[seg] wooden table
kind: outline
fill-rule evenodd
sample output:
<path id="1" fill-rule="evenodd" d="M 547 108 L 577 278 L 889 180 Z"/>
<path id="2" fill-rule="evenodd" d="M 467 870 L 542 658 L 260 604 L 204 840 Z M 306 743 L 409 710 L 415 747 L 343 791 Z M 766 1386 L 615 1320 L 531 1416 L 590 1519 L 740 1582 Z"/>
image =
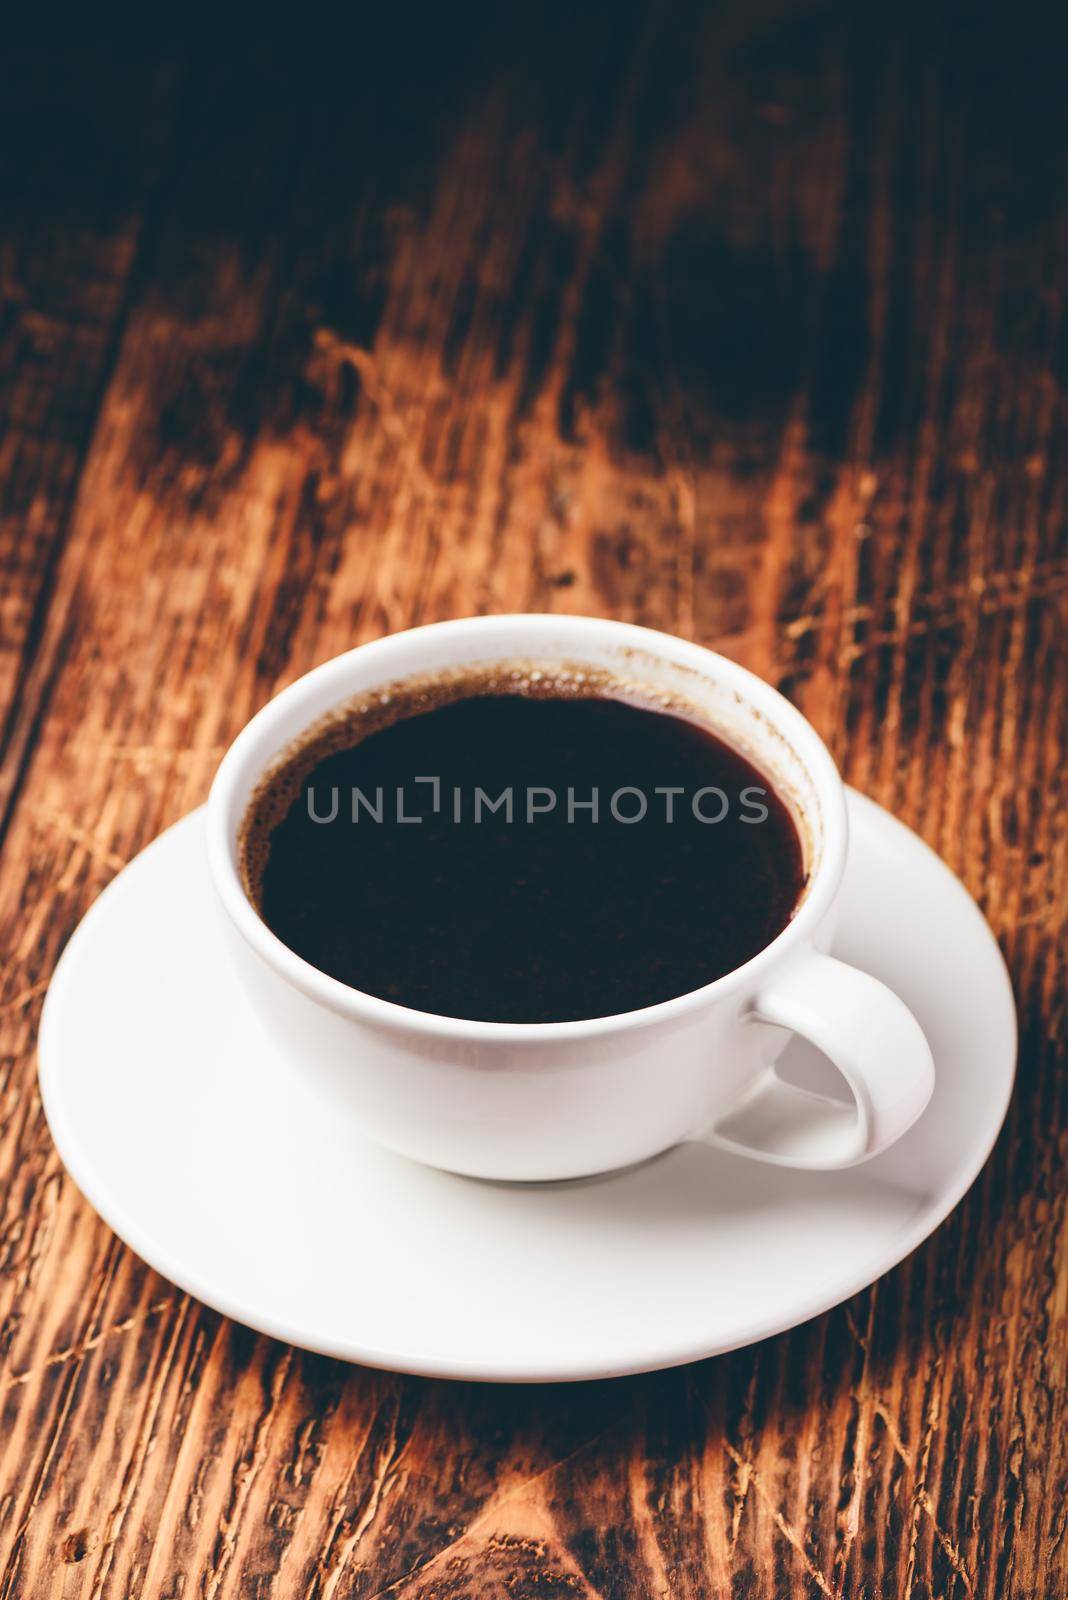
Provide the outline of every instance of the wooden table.
<path id="1" fill-rule="evenodd" d="M 1068 192 L 1059 54 L 1031 30 L 898 8 L 896 19 L 771 2 L 716 13 L 694 6 L 363 17 L 351 34 L 176 46 L 172 54 L 17 52 L 6 60 L 2 290 L 0 924 L 0 1598 L 165 1596 L 559 1600 L 573 1596 L 1007 1596 L 1062 1600 L 1066 1592 L 1064 1015 L 1066 654 Z M 819 727 L 850 780 L 921 831 L 980 899 L 1011 966 L 1023 1022 L 1021 1074 L 1006 1128 L 976 1188 L 932 1240 L 865 1294 L 793 1333 L 723 1359 L 646 1378 L 554 1390 L 464 1386 L 356 1370 L 255 1336 L 190 1300 L 152 1273 L 97 1220 L 57 1161 L 35 1088 L 34 1041 L 42 994 L 64 941 L 105 884 L 159 830 L 202 801 L 222 750 L 247 717 L 284 683 L 351 644 L 432 618 L 509 609 L 583 611 L 654 624 L 718 647 L 781 686 Z"/>

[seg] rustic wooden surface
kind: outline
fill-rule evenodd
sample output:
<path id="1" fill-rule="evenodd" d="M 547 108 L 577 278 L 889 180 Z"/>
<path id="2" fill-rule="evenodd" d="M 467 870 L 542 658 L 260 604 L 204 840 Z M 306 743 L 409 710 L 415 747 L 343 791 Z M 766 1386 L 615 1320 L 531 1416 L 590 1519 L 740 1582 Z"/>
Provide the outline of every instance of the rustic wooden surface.
<path id="1" fill-rule="evenodd" d="M 895 6 L 895 16 L 761 2 L 741 8 L 521 9 L 362 21 L 350 40 L 179 48 L 168 58 L 16 51 L 5 60 L 1 276 L 0 942 L 0 1597 L 371 1597 L 1007 1596 L 1062 1600 L 1068 1590 L 1065 1518 L 1064 990 L 1066 725 L 1068 172 L 1059 53 L 1034 30 Z M 251 711 L 318 660 L 385 631 L 450 615 L 522 608 L 593 612 L 661 626 L 722 649 L 782 686 L 821 729 L 853 783 L 899 813 L 959 872 L 990 918 L 1011 966 L 1023 1021 L 1020 1082 L 1003 1136 L 973 1192 L 930 1242 L 868 1292 L 798 1331 L 727 1358 L 643 1379 L 547 1390 L 463 1386 L 356 1370 L 253 1335 L 185 1297 L 150 1271 L 95 1218 L 57 1162 L 36 1091 L 33 1043 L 42 994 L 62 944 L 107 880 L 158 831 L 203 799 L 220 752 Z"/>

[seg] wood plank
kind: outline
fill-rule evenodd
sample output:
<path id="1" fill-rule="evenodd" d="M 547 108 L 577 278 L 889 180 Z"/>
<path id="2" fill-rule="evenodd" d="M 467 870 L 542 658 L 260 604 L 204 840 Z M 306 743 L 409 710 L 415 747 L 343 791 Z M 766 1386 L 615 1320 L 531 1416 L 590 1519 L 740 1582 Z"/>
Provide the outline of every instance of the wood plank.
<path id="1" fill-rule="evenodd" d="M 303 57 L 200 55 L 174 136 L 175 162 L 130 285 L 112 371 L 103 340 L 68 347 L 81 424 L 55 425 L 75 499 L 47 496 L 56 555 L 19 568 L 21 637 L 43 584 L 33 658 L 50 664 L 47 694 L 35 691 L 0 880 L 0 940 L 7 955 L 0 1149 L 0 1596 L 271 1596 L 820 1595 L 1044 1596 L 1064 1589 L 1064 973 L 1065 517 L 1062 372 L 1065 173 L 1051 136 L 1043 64 L 975 30 L 959 54 L 909 13 L 895 27 L 771 4 L 752 11 L 653 10 L 606 32 L 596 19 L 519 18 L 450 50 L 444 24 L 397 49 L 401 23 L 376 23 L 374 77 L 354 95 L 344 58 L 307 77 Z M 258 704 L 316 661 L 385 631 L 449 615 L 511 609 L 591 611 L 671 628 L 728 652 L 787 689 L 830 741 L 849 778 L 923 832 L 978 895 L 1010 960 L 1025 1025 L 1020 1084 L 1005 1134 L 974 1192 L 931 1241 L 869 1292 L 790 1335 L 697 1367 L 625 1382 L 533 1391 L 435 1383 L 354 1370 L 251 1335 L 176 1293 L 97 1223 L 57 1163 L 36 1096 L 31 1042 L 41 988 L 75 922 L 122 861 L 203 797 L 223 747 Z M 103 374 L 108 382 L 90 434 L 83 418 Z"/>
<path id="2" fill-rule="evenodd" d="M 159 180 L 176 74 L 156 65 L 130 93 L 110 58 L 50 52 L 47 59 L 9 48 L 0 67 L 0 192 L 4 194 L 6 229 L 0 251 L 0 724 L 0 839 L 57 666 L 39 650 L 81 468 L 117 351 L 146 222 L 146 205 Z M 79 130 L 56 164 L 56 142 L 69 127 Z"/>

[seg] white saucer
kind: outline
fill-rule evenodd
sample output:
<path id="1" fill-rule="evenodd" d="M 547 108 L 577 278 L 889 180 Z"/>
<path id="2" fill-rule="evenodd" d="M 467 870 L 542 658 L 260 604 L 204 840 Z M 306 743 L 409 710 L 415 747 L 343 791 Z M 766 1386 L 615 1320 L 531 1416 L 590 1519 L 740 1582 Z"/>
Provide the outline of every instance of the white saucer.
<path id="1" fill-rule="evenodd" d="M 781 1331 L 841 1302 L 896 1264 L 945 1218 L 978 1174 L 1003 1121 L 1014 1075 L 1016 1024 L 1010 985 L 996 942 L 962 885 L 919 839 L 871 802 L 850 794 L 852 840 L 836 952 L 888 981 L 914 1009 L 932 1044 L 938 1075 L 934 1099 L 916 1127 L 893 1149 L 860 1169 L 828 1174 L 793 1172 L 739 1159 L 694 1142 L 622 1175 L 559 1185 L 500 1186 L 433 1172 L 371 1146 L 284 1065 L 232 979 L 205 862 L 201 815 L 193 813 L 150 845 L 103 893 L 69 943 L 47 996 L 40 1037 L 40 1081 L 46 1112 L 62 1159 L 98 1213 L 154 1268 L 216 1309 L 269 1334 L 322 1353 L 390 1369 L 468 1379 L 531 1381 L 602 1377 L 658 1368 L 719 1353 Z M 798 1082 L 826 1069 L 795 1041 L 783 1059 Z"/>

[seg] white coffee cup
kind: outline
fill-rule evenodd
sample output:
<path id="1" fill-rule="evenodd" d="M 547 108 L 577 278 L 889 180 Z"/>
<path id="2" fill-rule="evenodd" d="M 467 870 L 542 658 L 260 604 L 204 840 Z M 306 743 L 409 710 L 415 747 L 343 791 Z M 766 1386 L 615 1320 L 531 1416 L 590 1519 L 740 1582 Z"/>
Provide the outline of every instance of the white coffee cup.
<path id="1" fill-rule="evenodd" d="M 506 615 L 450 621 L 385 637 L 325 663 L 284 690 L 254 717 L 227 752 L 214 782 L 207 809 L 210 867 L 247 993 L 297 1070 L 308 1075 L 376 1141 L 421 1162 L 463 1174 L 499 1180 L 553 1180 L 601 1173 L 646 1159 L 688 1138 L 700 1137 L 734 1152 L 783 1165 L 823 1169 L 847 1167 L 876 1155 L 902 1135 L 922 1112 L 933 1090 L 933 1057 L 919 1025 L 900 999 L 875 978 L 827 955 L 848 849 L 843 783 L 826 748 L 806 719 L 768 684 L 721 656 L 663 633 L 600 619 L 547 615 Z M 518 1024 L 465 1020 L 415 1011 L 357 991 L 311 966 L 272 934 L 247 896 L 240 876 L 238 842 L 242 819 L 260 780 L 309 726 L 352 698 L 412 676 L 504 660 L 579 663 L 681 696 L 706 714 L 712 727 L 754 761 L 792 807 L 805 847 L 808 882 L 793 918 L 775 939 L 744 965 L 700 989 L 647 1008 L 592 1020 Z M 834 1062 L 853 1094 L 852 1105 L 788 1085 L 773 1066 L 792 1031 L 807 1039 Z"/>

